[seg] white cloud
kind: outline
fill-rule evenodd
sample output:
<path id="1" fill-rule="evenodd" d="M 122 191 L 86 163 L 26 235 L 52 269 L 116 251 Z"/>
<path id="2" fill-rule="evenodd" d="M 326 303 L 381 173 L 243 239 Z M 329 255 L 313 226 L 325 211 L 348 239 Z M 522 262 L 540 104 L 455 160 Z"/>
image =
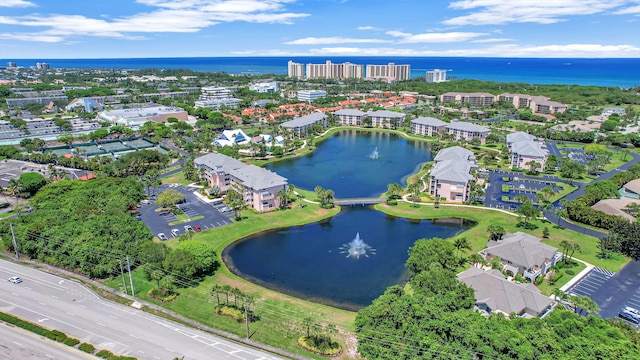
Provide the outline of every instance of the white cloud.
<path id="1" fill-rule="evenodd" d="M 360 26 L 356 28 L 358 29 L 356 30 L 364 30 L 362 31 L 371 30 L 378 30 L 378 28 L 371 26 Z"/>
<path id="2" fill-rule="evenodd" d="M 456 17 L 443 21 L 444 24 L 457 26 L 466 25 L 494 25 L 512 23 L 528 23 L 549 24 L 558 22 L 569 16 L 596 14 L 612 10 L 629 2 L 625 0 L 521 0 L 514 1 L 492 0 L 462 0 L 450 3 L 448 8 L 456 10 L 473 10 L 472 14 Z"/>
<path id="3" fill-rule="evenodd" d="M 28 1 L 22 0 L 1 0 L 0 3 L 0 7 L 34 7 L 37 5 L 33 3 Z"/>
<path id="4" fill-rule="evenodd" d="M 392 41 L 387 40 L 377 39 L 346 38 L 342 37 L 330 37 L 320 38 L 312 37 L 308 37 L 285 42 L 285 44 L 290 45 L 312 45 L 333 44 L 356 43 L 387 43 Z"/>
<path id="5" fill-rule="evenodd" d="M 4 39 L 24 41 L 29 41 L 51 43 L 58 43 L 64 41 L 64 37 L 56 36 L 52 35 L 48 35 L 37 33 L 0 33 L 0 39 Z"/>
<path id="6" fill-rule="evenodd" d="M 472 40 L 471 43 L 489 43 L 502 42 L 511 41 L 514 39 L 504 38 L 486 38 L 488 39 L 484 39 Z"/>
<path id="7" fill-rule="evenodd" d="M 394 37 L 400 38 L 400 43 L 440 43 L 463 42 L 481 36 L 486 35 L 485 33 L 465 32 L 457 32 L 435 33 L 412 34 L 396 31 L 388 31 L 387 34 Z"/>
<path id="8" fill-rule="evenodd" d="M 637 6 L 633 6 L 623 9 L 619 10 L 614 12 L 614 14 L 626 15 L 627 14 L 640 15 L 640 5 L 635 5 Z"/>
<path id="9" fill-rule="evenodd" d="M 433 49 L 420 50 L 408 48 L 380 47 L 325 47 L 306 50 L 286 50 L 276 49 L 259 51 L 255 50 L 231 52 L 232 55 L 247 56 L 307 56 L 311 55 L 318 56 L 434 56 L 469 57 L 527 57 L 560 58 L 582 57 L 587 58 L 607 58 L 613 56 L 623 58 L 635 58 L 640 57 L 640 47 L 629 45 L 576 44 L 531 46 L 522 46 L 515 44 L 505 44 L 488 47 L 472 48 Z"/>
<path id="10" fill-rule="evenodd" d="M 304 13 L 283 12 L 285 4 L 294 0 L 136 0 L 142 4 L 157 7 L 153 11 L 141 13 L 110 19 L 102 15 L 97 18 L 92 18 L 81 15 L 53 14 L 36 14 L 16 17 L 0 16 L 0 24 L 14 25 L 19 26 L 45 28 L 42 34 L 44 40 L 50 35 L 67 38 L 79 36 L 90 36 L 129 39 L 142 39 L 135 33 L 192 33 L 223 22 L 234 22 L 271 23 L 291 24 L 294 19 L 310 16 Z"/>

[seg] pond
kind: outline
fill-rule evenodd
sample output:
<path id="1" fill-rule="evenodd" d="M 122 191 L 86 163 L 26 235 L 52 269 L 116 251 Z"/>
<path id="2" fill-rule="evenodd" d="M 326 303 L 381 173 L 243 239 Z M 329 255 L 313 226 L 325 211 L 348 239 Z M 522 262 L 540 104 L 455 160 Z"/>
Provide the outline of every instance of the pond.
<path id="1" fill-rule="evenodd" d="M 369 304 L 389 286 L 402 283 L 408 278 L 404 264 L 408 257 L 408 250 L 417 239 L 437 237 L 447 238 L 467 229 L 471 224 L 458 219 L 414 220 L 393 217 L 365 207 L 346 207 L 336 216 L 328 220 L 303 226 L 262 233 L 246 238 L 227 247 L 223 253 L 225 264 L 236 274 L 253 282 L 274 290 L 297 297 L 349 310 L 356 310 Z M 361 241 L 355 241 L 357 235 Z"/>
<path id="2" fill-rule="evenodd" d="M 393 134 L 388 133 L 345 130 L 337 133 L 319 144 L 313 153 L 302 157 L 269 164 L 267 168 L 286 178 L 297 187 L 312 191 L 318 185 L 334 191 L 336 198 L 376 197 L 387 190 L 387 185 L 391 183 L 399 183 L 405 187 L 405 178 L 416 172 L 421 164 L 432 160 L 429 143 L 409 140 Z"/>
<path id="3" fill-rule="evenodd" d="M 237 275 L 268 288 L 297 297 L 349 310 L 356 310 L 369 304 L 389 286 L 406 282 L 408 275 L 404 265 L 408 257 L 408 250 L 417 239 L 438 237 L 447 238 L 467 229 L 471 225 L 459 219 L 426 220 L 422 221 L 391 217 L 367 207 L 345 208 L 332 219 L 308 225 L 257 234 L 230 245 L 223 253 L 224 263 Z M 339 132 L 319 144 L 313 153 L 303 157 L 270 164 L 268 168 L 287 178 L 296 187 L 312 190 L 318 185 L 334 191 L 336 198 L 377 197 L 387 190 L 388 183 L 399 183 L 405 187 L 405 178 L 419 170 L 420 164 L 432 160 L 429 143 L 408 140 L 394 134 L 351 130 Z"/>

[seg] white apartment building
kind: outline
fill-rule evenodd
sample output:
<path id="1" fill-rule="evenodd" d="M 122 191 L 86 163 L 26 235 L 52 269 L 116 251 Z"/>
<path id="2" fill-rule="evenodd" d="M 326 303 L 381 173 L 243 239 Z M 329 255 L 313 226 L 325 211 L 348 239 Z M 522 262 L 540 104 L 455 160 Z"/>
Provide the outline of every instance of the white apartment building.
<path id="1" fill-rule="evenodd" d="M 364 66 L 350 63 L 349 61 L 341 64 L 334 64 L 328 59 L 325 64 L 306 64 L 306 79 L 331 79 L 354 78 L 364 78 Z"/>
<path id="2" fill-rule="evenodd" d="M 391 61 L 388 65 L 366 65 L 366 79 L 390 79 L 398 81 L 410 79 L 410 65 L 396 65 Z"/>
<path id="3" fill-rule="evenodd" d="M 195 108 L 218 108 L 224 106 L 235 108 L 242 100 L 232 97 L 232 90 L 224 87 L 203 87 L 198 101 L 195 101 Z"/>
<path id="4" fill-rule="evenodd" d="M 305 70 L 304 65 L 300 63 L 296 63 L 292 61 L 288 61 L 288 77 L 296 78 L 300 79 L 304 78 L 305 74 Z"/>
<path id="5" fill-rule="evenodd" d="M 260 93 L 274 93 L 278 91 L 278 85 L 277 81 L 273 81 L 269 82 L 265 82 L 253 84 L 249 86 L 249 90 L 254 91 L 256 91 Z"/>
<path id="6" fill-rule="evenodd" d="M 434 70 L 430 70 L 426 72 L 426 82 L 429 83 L 435 83 L 446 82 L 447 80 L 447 70 L 435 69 Z"/>

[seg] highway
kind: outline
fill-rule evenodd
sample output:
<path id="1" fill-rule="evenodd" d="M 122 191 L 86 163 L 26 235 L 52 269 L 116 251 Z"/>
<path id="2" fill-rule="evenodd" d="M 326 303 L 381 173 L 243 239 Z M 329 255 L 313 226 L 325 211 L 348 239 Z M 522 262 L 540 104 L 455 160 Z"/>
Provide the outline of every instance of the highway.
<path id="1" fill-rule="evenodd" d="M 270 359 L 282 359 L 281 357 L 155 316 L 134 308 L 104 300 L 76 282 L 4 260 L 0 260 L 0 310 L 63 332 L 95 346 L 99 349 L 106 349 L 114 353 L 144 359 L 156 359 L 169 360 L 184 356 L 184 360 L 201 359 L 265 360 Z M 6 280 L 12 276 L 19 276 L 24 280 L 21 284 L 15 284 Z"/>
<path id="2" fill-rule="evenodd" d="M 54 359 L 73 360 L 78 360 L 95 359 L 95 357 L 63 344 L 57 343 L 44 338 L 40 336 L 18 328 L 9 326 L 4 324 L 0 324 L 0 359 L 23 359 L 36 360 L 45 359 L 50 360 Z"/>

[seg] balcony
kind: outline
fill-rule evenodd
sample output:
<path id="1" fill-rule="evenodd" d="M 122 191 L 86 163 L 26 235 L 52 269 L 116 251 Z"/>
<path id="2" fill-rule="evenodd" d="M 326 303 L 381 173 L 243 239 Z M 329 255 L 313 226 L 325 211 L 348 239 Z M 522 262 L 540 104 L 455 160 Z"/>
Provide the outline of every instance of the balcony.
<path id="1" fill-rule="evenodd" d="M 529 270 L 524 271 L 523 277 L 530 280 L 532 282 L 539 276 L 542 274 L 542 269 L 536 269 L 538 270 L 531 269 L 527 269 Z"/>
<path id="2" fill-rule="evenodd" d="M 270 200 L 275 198 L 274 194 L 273 194 L 269 192 L 262 192 L 261 194 L 261 198 L 264 200 Z"/>
<path id="3" fill-rule="evenodd" d="M 513 275 L 511 276 L 515 276 L 517 273 L 518 275 L 519 268 L 518 266 L 511 264 L 504 264 L 504 270 L 511 273 Z"/>

